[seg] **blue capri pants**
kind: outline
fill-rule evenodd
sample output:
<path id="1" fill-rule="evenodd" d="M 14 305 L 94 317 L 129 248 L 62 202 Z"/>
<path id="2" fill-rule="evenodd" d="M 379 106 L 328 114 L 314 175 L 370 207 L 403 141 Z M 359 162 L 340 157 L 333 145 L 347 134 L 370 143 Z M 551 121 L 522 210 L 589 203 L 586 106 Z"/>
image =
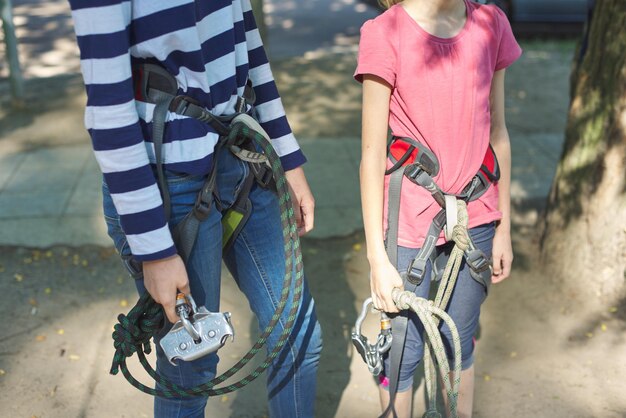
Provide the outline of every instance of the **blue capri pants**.
<path id="1" fill-rule="evenodd" d="M 478 326 L 481 305 L 486 298 L 488 290 L 485 286 L 472 278 L 470 274 L 470 269 L 464 260 L 462 264 L 456 284 L 446 311 L 457 326 L 461 342 L 462 358 L 462 370 L 470 368 L 474 362 L 474 342 L 473 338 Z M 422 323 L 414 312 L 409 311 L 406 340 L 399 373 L 398 392 L 408 391 L 412 386 L 414 373 L 424 354 L 423 334 L 424 330 Z M 491 259 L 493 238 L 495 233 L 495 223 L 490 223 L 473 228 L 469 231 L 475 246 L 484 252 L 487 257 Z M 403 247 L 398 248 L 398 268 L 401 273 L 406 272 L 410 263 L 416 256 L 419 249 Z M 432 272 L 432 267 L 429 261 L 423 282 L 418 286 L 415 292 L 418 297 L 428 298 L 430 291 Z M 453 354 L 451 333 L 448 326 L 442 323 L 439 327 L 451 367 L 453 367 Z M 449 256 L 454 244 L 450 242 L 435 248 L 437 256 Z M 384 370 L 381 382 L 386 382 L 385 376 L 389 376 L 390 361 L 388 352 L 384 359 Z M 386 388 L 387 384 L 381 384 Z"/>

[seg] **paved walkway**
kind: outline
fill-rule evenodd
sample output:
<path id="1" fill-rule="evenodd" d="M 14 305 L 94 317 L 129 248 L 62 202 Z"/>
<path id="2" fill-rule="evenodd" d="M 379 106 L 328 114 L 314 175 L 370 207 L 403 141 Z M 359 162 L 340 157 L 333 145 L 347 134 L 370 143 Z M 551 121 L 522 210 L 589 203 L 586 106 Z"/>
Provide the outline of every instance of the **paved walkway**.
<path id="1" fill-rule="evenodd" d="M 124 309 L 137 296 L 132 283 L 126 277 L 116 257 L 106 257 L 110 250 L 91 251 L 87 244 L 111 247 L 101 214 L 101 177 L 82 123 L 84 99 L 78 75 L 58 76 L 78 68 L 67 0 L 13 0 L 29 77 L 47 77 L 30 81 L 29 88 L 43 106 L 28 114 L 4 114 L 0 108 L 0 246 L 45 248 L 57 244 L 71 245 L 46 251 L 4 247 L 0 267 L 0 306 L 8 320 L 0 330 L 0 377 L 0 416 L 100 417 L 149 415 L 152 399 L 133 390 L 121 377 L 107 376 L 111 356 L 110 333 L 114 313 Z M 319 416 L 345 418 L 370 415 L 378 408 L 377 392 L 371 377 L 351 348 L 348 335 L 369 289 L 365 282 L 368 270 L 360 234 L 356 244 L 353 239 L 306 242 L 307 272 L 325 337 L 318 392 Z M 293 95 L 315 94 L 325 99 L 313 104 L 320 114 L 311 118 L 294 106 L 289 116 L 328 125 L 327 115 L 336 111 L 340 122 L 350 112 L 347 125 L 354 127 L 358 105 L 358 85 L 342 85 L 343 79 L 326 80 L 331 72 L 352 71 L 358 26 L 377 13 L 356 0 L 266 0 L 270 52 L 275 59 L 307 64 L 314 83 L 324 77 L 326 88 L 302 89 L 301 84 L 287 90 Z M 513 199 L 540 201 L 547 195 L 561 148 L 569 59 L 555 59 L 559 48 L 530 45 L 521 65 L 507 73 L 507 114 L 513 147 Z M 345 236 L 362 229 L 358 180 L 360 144 L 355 128 L 348 133 L 339 123 L 333 137 L 299 139 L 310 162 L 304 167 L 317 201 L 315 239 Z M 234 283 L 224 269 L 222 308 L 232 312 L 238 335 L 237 342 L 221 353 L 225 365 L 241 356 L 252 345 L 257 325 Z M 260 379 L 245 390 L 211 401 L 212 416 L 258 417 L 266 410 L 264 379 Z M 330 107 L 347 88 L 357 90 L 341 96 L 354 107 Z M 344 58 L 345 66 L 320 67 L 336 58 Z M 42 21 L 53 22 L 54 32 L 43 31 Z M 374 336 L 375 320 L 364 331 Z M 0 84 L 0 105 L 7 85 Z M 35 255 L 49 261 L 39 263 Z"/>
<path id="2" fill-rule="evenodd" d="M 81 245 L 85 244 L 110 245 L 104 226 L 100 204 L 101 177 L 81 121 L 83 99 L 80 94 L 73 94 L 71 100 L 45 110 L 32 121 L 17 128 L 9 129 L 0 146 L 0 245 L 14 245 L 46 247 L 56 244 Z M 292 2 L 268 1 L 265 8 L 268 34 L 268 48 L 273 58 L 285 60 L 318 53 L 353 54 L 358 36 L 358 29 L 364 20 L 374 17 L 378 11 L 357 0 L 318 0 Z M 316 227 L 311 236 L 317 238 L 344 236 L 362 228 L 358 181 L 358 167 L 360 148 L 359 138 L 301 138 L 300 143 L 310 161 L 304 168 L 317 201 Z M 562 143 L 562 129 L 558 127 L 543 133 L 523 131 L 524 117 L 518 117 L 520 124 L 519 133 L 514 122 L 510 127 L 513 155 L 513 173 L 512 196 L 514 200 L 541 199 L 547 195 L 554 174 Z M 56 0 L 48 5 L 37 0 L 17 0 L 16 5 L 18 29 L 24 35 L 27 27 L 38 24 L 28 12 L 56 19 L 60 28 L 53 36 L 44 36 L 33 30 L 23 40 L 30 67 L 44 66 L 51 75 L 68 71 L 67 59 L 43 62 L 40 54 L 30 54 L 35 45 L 44 42 L 51 50 L 74 51 L 72 60 L 77 61 L 71 31 L 66 2 Z M 34 136 L 40 136 L 35 147 L 20 147 L 22 140 L 29 144 Z M 79 83 L 69 80 L 67 88 L 80 88 Z M 63 138 L 72 145 L 59 146 Z"/>
<path id="3" fill-rule="evenodd" d="M 38 247 L 46 247 L 56 244 L 82 245 L 87 244 L 110 246 L 102 218 L 101 199 L 101 176 L 87 139 L 84 145 L 72 145 L 0 154 L 0 245 L 16 245 Z M 300 139 L 301 145 L 309 160 L 305 169 L 316 199 L 316 227 L 311 237 L 324 238 L 348 235 L 362 227 L 359 196 L 358 173 L 360 147 L 359 138 Z M 512 144 L 514 157 L 512 194 L 515 200 L 539 199 L 547 195 L 560 151 L 561 137 L 555 134 L 516 135 Z"/>
<path id="4" fill-rule="evenodd" d="M 107 246 L 111 244 L 105 230 L 101 206 L 101 175 L 86 138 L 86 144 L 44 148 L 31 151 L 8 153 L 0 156 L 0 245 L 16 245 L 38 247 L 46 247 L 56 244 L 80 245 L 91 244 Z M 317 200 L 315 237 L 344 236 L 360 228 L 361 220 L 359 205 L 358 174 L 359 142 L 355 139 L 329 139 L 301 140 L 300 142 L 310 161 L 306 170 Z"/>

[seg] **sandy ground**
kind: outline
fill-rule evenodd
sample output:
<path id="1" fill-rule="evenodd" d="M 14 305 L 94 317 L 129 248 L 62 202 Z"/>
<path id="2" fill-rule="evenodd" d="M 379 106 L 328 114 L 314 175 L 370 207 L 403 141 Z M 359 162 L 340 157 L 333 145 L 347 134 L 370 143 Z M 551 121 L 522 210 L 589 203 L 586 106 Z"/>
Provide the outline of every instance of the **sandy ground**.
<path id="1" fill-rule="evenodd" d="M 107 375 L 113 352 L 109 335 L 117 313 L 128 310 L 136 298 L 132 281 L 126 277 L 112 248 L 58 246 L 47 248 L 0 247 L 0 347 L 0 417 L 146 417 L 151 415 L 151 398 L 134 390 L 118 376 Z M 549 297 L 553 289 L 538 265 L 537 225 L 544 198 L 525 199 L 521 191 L 515 201 L 514 236 L 516 259 L 513 274 L 505 283 L 493 287 L 483 310 L 477 348 L 475 417 L 493 418 L 540 417 L 626 417 L 626 385 L 623 376 L 626 371 L 626 306 L 608 306 L 591 313 L 581 313 L 566 297 Z M 348 236 L 322 240 L 304 239 L 303 244 L 307 274 L 324 332 L 325 347 L 321 359 L 316 409 L 318 417 L 377 417 L 378 405 L 375 383 L 351 347 L 349 336 L 363 301 L 368 295 L 367 266 L 362 232 Z M 359 136 L 360 90 L 351 80 L 356 48 L 348 42 L 343 48 L 314 51 L 299 58 L 280 58 L 273 65 L 295 130 L 311 137 Z M 556 161 L 567 108 L 567 82 L 573 42 L 524 42 L 525 56 L 507 75 L 507 119 L 515 147 L 536 146 L 539 162 L 527 169 L 539 169 L 546 154 Z M 57 54 L 39 55 L 35 37 L 27 52 L 35 64 L 28 82 L 34 106 L 26 111 L 8 111 L 6 80 L 0 80 L 0 150 L 22 147 L 52 146 L 85 141 L 81 107 L 84 102 L 79 76 L 62 76 L 50 69 L 76 70 L 72 43 L 60 42 Z M 231 279 L 224 273 L 223 309 L 233 311 L 239 338 L 223 353 L 221 367 L 232 365 L 256 336 L 256 324 Z M 267 417 L 264 385 L 261 379 L 237 393 L 209 401 L 207 416 Z M 50 22 L 70 37 L 59 1 L 51 1 L 51 7 L 60 7 L 59 17 Z M 415 416 L 421 416 L 424 395 L 416 377 Z M 33 4 L 31 19 L 39 18 L 37 2 L 21 1 L 20 8 Z M 51 123 L 60 126 L 53 137 L 41 133 Z M 372 337 L 376 324 L 371 320 L 365 329 Z"/>
<path id="2" fill-rule="evenodd" d="M 107 248 L 55 247 L 47 250 L 14 248 L 1 248 L 0 314 L 7 319 L 0 324 L 0 417 L 131 417 L 150 416 L 151 398 L 134 390 L 119 376 L 107 376 L 112 354 L 110 334 L 116 313 L 126 311 L 135 298 L 133 283 L 123 272 L 113 251 Z M 532 237 L 532 225 L 516 225 L 515 244 L 518 263 L 512 277 L 501 285 L 494 286 L 484 308 L 477 348 L 476 417 L 626 417 L 623 374 L 626 369 L 623 311 L 614 312 L 609 308 L 592 316 L 582 316 L 565 301 L 551 301 L 543 295 L 547 288 L 545 280 L 529 261 L 537 257 Z M 304 240 L 305 260 L 310 286 L 317 301 L 317 310 L 324 332 L 325 346 L 320 366 L 316 417 L 375 417 L 377 409 L 376 385 L 351 347 L 349 336 L 363 299 L 367 297 L 367 265 L 363 248 L 363 237 L 360 233 L 349 237 L 326 240 Z M 223 351 L 221 368 L 233 364 L 249 345 L 256 332 L 256 324 L 231 279 L 224 275 L 223 309 L 233 311 L 238 335 L 236 342 Z M 210 416 L 267 417 L 263 382 L 259 381 L 236 393 L 212 400 L 207 411 Z M 423 408 L 423 392 L 420 386 L 415 395 L 416 417 Z M 364 330 L 372 338 L 376 325 L 372 315 Z M 147 381 L 133 358 L 133 371 Z"/>

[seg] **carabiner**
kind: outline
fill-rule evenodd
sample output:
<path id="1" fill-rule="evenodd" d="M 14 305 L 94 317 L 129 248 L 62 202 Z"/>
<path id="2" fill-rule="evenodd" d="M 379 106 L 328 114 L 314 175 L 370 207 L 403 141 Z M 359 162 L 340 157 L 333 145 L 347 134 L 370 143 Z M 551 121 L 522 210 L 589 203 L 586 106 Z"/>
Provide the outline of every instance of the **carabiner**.
<path id="1" fill-rule="evenodd" d="M 370 344 L 367 338 L 362 334 L 361 330 L 362 324 L 373 302 L 370 297 L 364 301 L 361 312 L 356 322 L 354 331 L 351 335 L 352 341 L 357 351 L 367 365 L 370 372 L 375 376 L 379 375 L 382 371 L 383 362 L 381 357 L 390 349 L 392 341 L 391 324 L 390 320 L 385 313 L 381 313 L 381 331 L 375 344 Z"/>

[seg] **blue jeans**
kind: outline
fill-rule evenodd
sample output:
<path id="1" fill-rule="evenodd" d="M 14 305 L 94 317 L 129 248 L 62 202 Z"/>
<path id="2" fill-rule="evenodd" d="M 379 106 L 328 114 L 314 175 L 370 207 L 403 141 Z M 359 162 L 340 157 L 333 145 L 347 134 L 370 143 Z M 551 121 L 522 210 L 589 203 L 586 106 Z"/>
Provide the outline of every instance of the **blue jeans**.
<path id="1" fill-rule="evenodd" d="M 247 298 L 251 309 L 257 317 L 259 327 L 262 331 L 270 321 L 280 298 L 285 268 L 284 247 L 278 202 L 275 192 L 254 185 L 249 195 L 254 211 L 230 250 L 222 255 L 222 237 L 221 214 L 213 205 L 209 218 L 201 224 L 197 240 L 187 263 L 187 269 L 192 295 L 199 306 L 204 305 L 210 311 L 219 311 L 221 263 L 222 257 L 240 289 Z M 289 342 L 268 369 L 267 383 L 270 415 L 274 417 L 313 417 L 317 373 L 322 343 L 320 326 L 315 313 L 314 302 L 305 283 L 300 309 Z M 215 376 L 219 355 L 214 354 L 189 362 L 178 361 L 178 366 L 170 365 L 158 342 L 166 329 L 154 338 L 157 351 L 157 371 L 171 381 L 187 388 L 207 382 Z M 170 224 L 171 229 L 190 211 L 205 180 L 204 176 L 192 176 L 166 172 L 172 202 Z M 248 172 L 248 166 L 224 149 L 218 157 L 218 197 L 223 208 L 233 204 L 235 196 Z M 140 264 L 133 259 L 124 234 L 119 224 L 119 219 L 105 183 L 103 189 L 105 218 L 108 225 L 108 231 L 126 266 L 136 281 L 139 293 L 145 292 Z M 207 399 L 203 397 L 172 399 L 156 397 L 154 408 L 155 417 L 203 417 Z M 291 297 L 278 324 L 268 340 L 268 352 L 274 346 L 283 329 L 291 303 Z"/>
<path id="2" fill-rule="evenodd" d="M 457 327 L 461 341 L 462 361 L 462 369 L 465 370 L 473 365 L 474 337 L 478 325 L 481 305 L 486 298 L 488 290 L 483 284 L 478 282 L 471 277 L 469 267 L 464 260 L 448 306 L 446 311 L 451 317 Z M 398 387 L 398 392 L 402 392 L 410 389 L 413 383 L 413 375 L 424 353 L 423 333 L 424 329 L 422 323 L 414 312 L 410 311 L 404 350 L 400 367 Z M 483 251 L 489 259 L 492 253 L 492 243 L 495 231 L 495 224 L 487 224 L 470 229 L 470 235 L 476 247 Z M 409 263 L 415 258 L 419 250 L 414 248 L 398 247 L 398 270 L 402 273 L 407 271 Z M 432 267 L 429 261 L 423 281 L 417 288 L 415 292 L 418 297 L 429 298 L 432 272 Z M 450 364 L 453 364 L 452 336 L 449 327 L 443 323 L 439 327 Z M 454 243 L 449 243 L 436 247 L 436 256 L 445 256 L 450 254 Z M 389 370 L 390 362 L 388 352 L 384 360 L 384 369 Z M 389 372 L 382 372 L 388 376 Z"/>

